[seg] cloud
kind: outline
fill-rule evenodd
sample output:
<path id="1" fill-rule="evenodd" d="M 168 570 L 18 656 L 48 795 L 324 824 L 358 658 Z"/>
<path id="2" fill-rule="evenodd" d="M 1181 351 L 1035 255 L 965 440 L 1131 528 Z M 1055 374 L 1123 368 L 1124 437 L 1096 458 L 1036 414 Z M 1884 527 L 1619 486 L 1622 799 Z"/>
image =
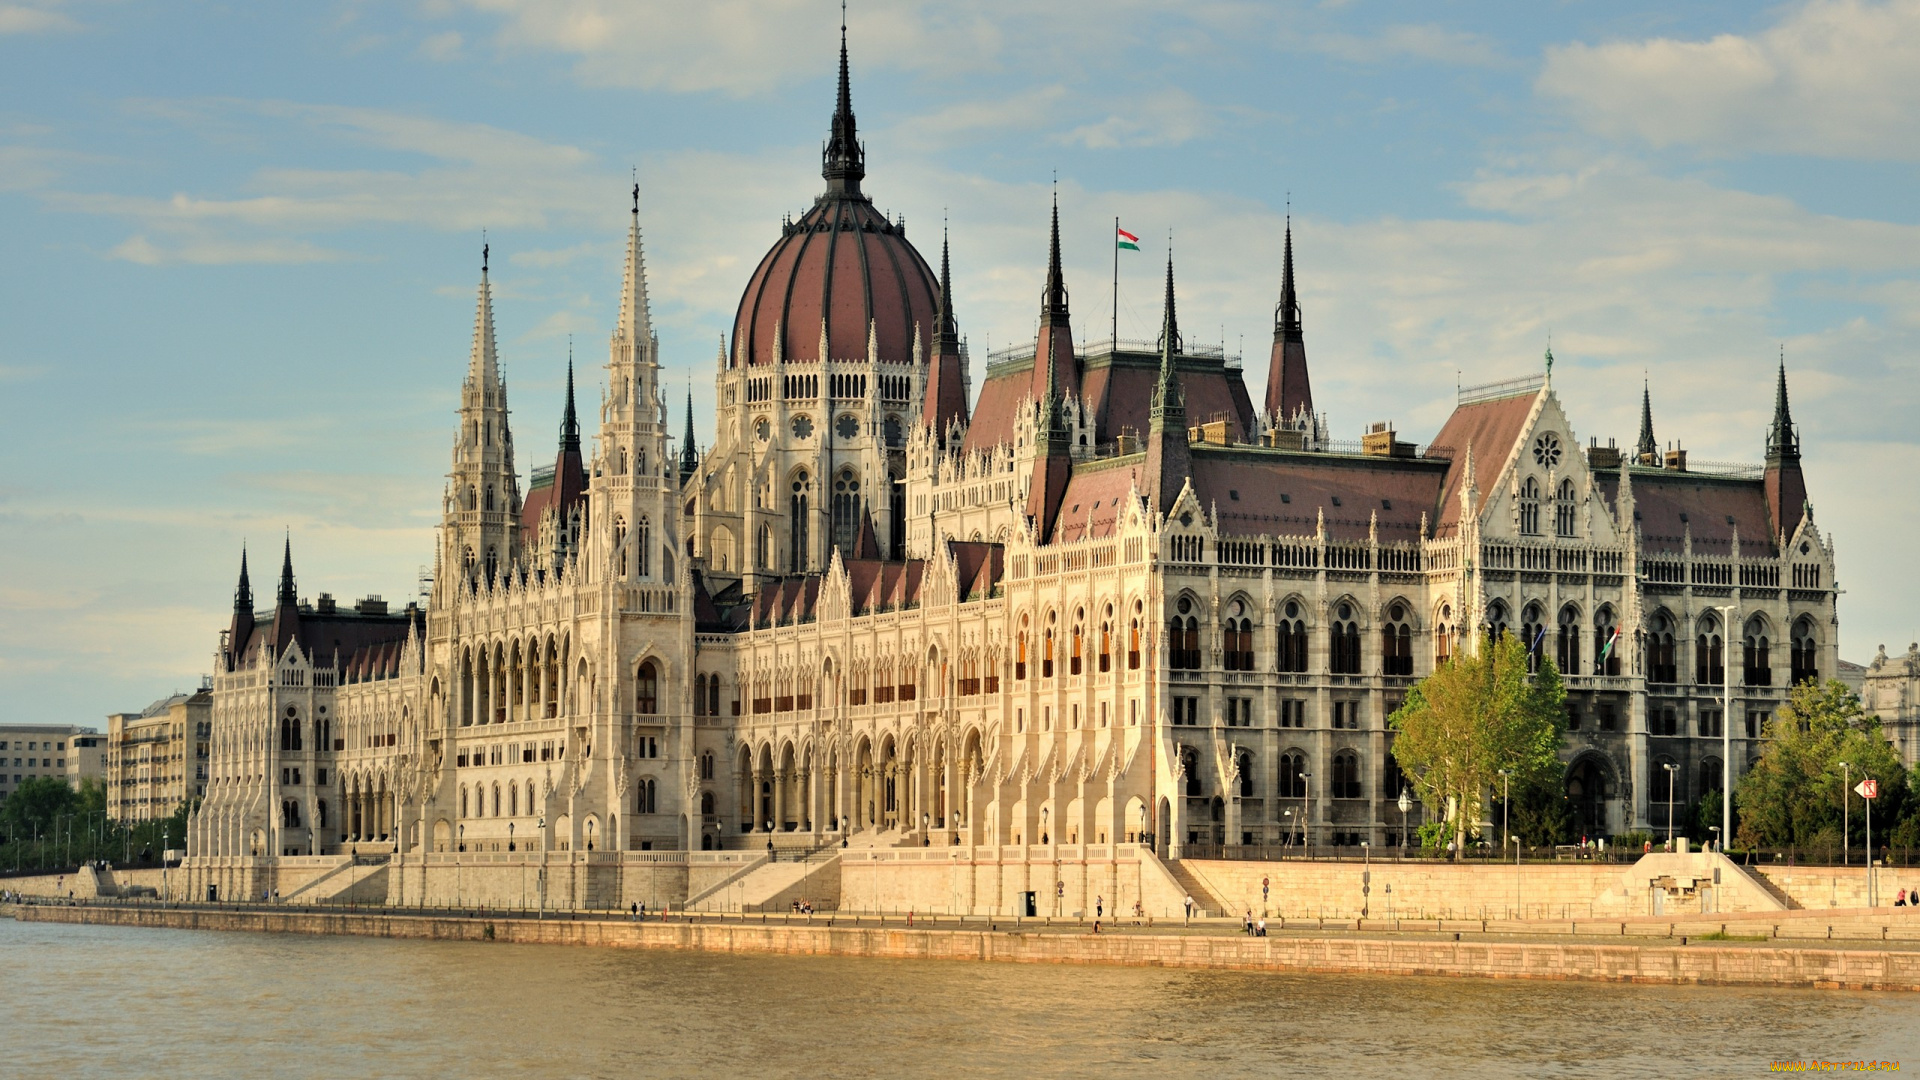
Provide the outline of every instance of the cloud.
<path id="1" fill-rule="evenodd" d="M 0 35 L 75 31 L 81 29 L 80 24 L 66 15 L 47 6 L 11 5 L 0 5 Z"/>
<path id="2" fill-rule="evenodd" d="M 1305 43 L 1313 50 L 1354 64 L 1374 64 L 1401 58 L 1411 58 L 1456 66 L 1493 67 L 1509 63 L 1495 42 L 1483 36 L 1432 25 L 1400 24 L 1386 27 L 1372 36 L 1338 33 L 1315 34 L 1308 37 Z"/>
<path id="3" fill-rule="evenodd" d="M 513 265 L 540 268 L 550 268 L 568 265 L 582 258 L 602 253 L 605 245 L 590 240 L 564 248 L 556 249 L 519 251 L 511 254 L 508 259 Z"/>
<path id="4" fill-rule="evenodd" d="M 422 56 L 432 60 L 444 62 L 459 58 L 463 54 L 464 37 L 458 31 L 446 31 L 431 35 L 422 41 L 419 51 Z"/>
<path id="5" fill-rule="evenodd" d="M 1847 0 L 1813 0 L 1791 11 L 1779 23 L 1752 36 L 1725 34 L 1706 40 L 1655 39 L 1551 47 L 1535 87 L 1542 96 L 1559 101 L 1587 127 L 1606 136 L 1638 138 L 1656 146 L 1690 146 L 1716 154 L 1787 153 L 1841 158 L 1912 160 L 1920 155 L 1920 0 L 1894 0 L 1880 5 Z"/>
<path id="6" fill-rule="evenodd" d="M 1217 125 L 1218 112 L 1182 89 L 1170 87 L 1154 94 L 1136 99 L 1121 110 L 1097 122 L 1074 128 L 1061 136 L 1062 141 L 1096 149 L 1178 145 L 1210 133 Z"/>
<path id="7" fill-rule="evenodd" d="M 135 234 L 108 251 L 108 257 L 147 266 L 178 265 L 293 264 L 331 261 L 349 257 L 344 253 L 301 242 L 271 239 L 251 241 L 233 241 L 214 238 L 184 238 L 167 246 L 156 245 L 145 234 Z"/>

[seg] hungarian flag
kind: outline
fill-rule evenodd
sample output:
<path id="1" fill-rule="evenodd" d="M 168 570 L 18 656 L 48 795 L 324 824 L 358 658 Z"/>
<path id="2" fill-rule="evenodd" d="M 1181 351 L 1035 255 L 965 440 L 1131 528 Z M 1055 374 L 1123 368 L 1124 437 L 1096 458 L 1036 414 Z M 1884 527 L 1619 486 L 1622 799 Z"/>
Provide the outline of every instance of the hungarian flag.
<path id="1" fill-rule="evenodd" d="M 1123 229 L 1117 229 L 1116 247 L 1120 249 L 1139 251 L 1138 236 Z"/>
<path id="2" fill-rule="evenodd" d="M 1619 629 L 1615 628 L 1605 644 L 1598 659 L 1599 663 L 1604 664 L 1618 640 L 1620 635 Z"/>

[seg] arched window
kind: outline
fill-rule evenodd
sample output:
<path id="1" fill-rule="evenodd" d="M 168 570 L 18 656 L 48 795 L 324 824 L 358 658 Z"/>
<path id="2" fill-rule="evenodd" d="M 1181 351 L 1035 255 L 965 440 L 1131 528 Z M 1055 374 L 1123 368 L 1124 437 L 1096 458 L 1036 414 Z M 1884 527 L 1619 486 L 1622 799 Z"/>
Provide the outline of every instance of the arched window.
<path id="1" fill-rule="evenodd" d="M 1562 608 L 1558 616 L 1557 667 L 1562 674 L 1579 674 L 1581 647 L 1580 640 L 1579 611 L 1570 604 Z"/>
<path id="2" fill-rule="evenodd" d="M 492 581 L 496 579 L 498 571 L 498 555 L 497 548 L 489 545 L 485 558 L 485 572 L 487 580 Z"/>
<path id="3" fill-rule="evenodd" d="M 1723 772 L 1721 759 L 1713 756 L 1701 759 L 1698 769 L 1697 797 L 1703 797 L 1710 793 L 1720 792 L 1723 787 Z"/>
<path id="4" fill-rule="evenodd" d="M 658 683 L 657 670 L 653 662 L 649 660 L 641 665 L 636 676 L 636 712 L 642 715 L 652 715 L 657 713 L 658 697 Z"/>
<path id="5" fill-rule="evenodd" d="M 1169 666 L 1175 669 L 1196 670 L 1201 667 L 1198 624 L 1197 617 L 1193 615 L 1194 605 L 1190 598 L 1181 597 L 1176 604 L 1177 613 L 1169 620 Z"/>
<path id="6" fill-rule="evenodd" d="M 460 816 L 464 818 L 469 816 L 469 793 L 467 787 L 463 785 L 460 790 Z"/>
<path id="7" fill-rule="evenodd" d="M 851 555 L 855 544 L 860 524 L 860 481 L 858 473 L 852 467 L 845 467 L 834 478 L 831 509 L 832 517 L 833 541 L 845 558 Z"/>
<path id="8" fill-rule="evenodd" d="M 1307 780 L 1304 754 L 1298 751 L 1287 751 L 1281 756 L 1277 795 L 1284 799 L 1301 799 L 1307 797 Z"/>
<path id="9" fill-rule="evenodd" d="M 1333 762 L 1333 776 L 1331 788 L 1332 797 L 1342 799 L 1359 799 L 1363 797 L 1360 762 L 1357 753 L 1351 750 L 1340 750 L 1335 756 Z"/>
<path id="10" fill-rule="evenodd" d="M 721 678 L 717 673 L 710 677 L 707 688 L 708 700 L 708 716 L 720 716 Z"/>
<path id="11" fill-rule="evenodd" d="M 1253 630 L 1248 607 L 1244 601 L 1237 599 L 1230 603 L 1223 627 L 1223 656 L 1226 669 L 1232 671 L 1252 671 L 1254 660 Z"/>
<path id="12" fill-rule="evenodd" d="M 1102 674 L 1111 671 L 1111 662 L 1112 610 L 1110 605 L 1100 627 L 1098 669 Z"/>
<path id="13" fill-rule="evenodd" d="M 1574 484 L 1570 478 L 1563 478 L 1558 487 L 1558 495 L 1555 506 L 1556 535 L 1563 538 L 1575 537 L 1576 508 Z"/>
<path id="14" fill-rule="evenodd" d="M 1042 665 L 1042 678 L 1052 678 L 1054 673 L 1054 629 L 1052 625 L 1048 625 L 1044 631 Z M 1051 624 L 1053 617 L 1049 614 L 1049 623 Z"/>
<path id="15" fill-rule="evenodd" d="M 1522 535 L 1538 535 L 1540 531 L 1540 489 L 1536 478 L 1529 477 L 1522 483 L 1519 499 L 1519 527 Z"/>
<path id="16" fill-rule="evenodd" d="M 1387 623 L 1382 629 L 1382 670 L 1385 675 L 1409 676 L 1413 674 L 1413 659 L 1410 627 L 1407 622 L 1407 609 L 1403 602 L 1396 601 L 1389 606 Z"/>
<path id="17" fill-rule="evenodd" d="M 700 804 L 701 814 L 704 818 L 712 818 L 715 813 L 715 802 L 713 793 L 709 791 L 702 791 Z"/>
<path id="18" fill-rule="evenodd" d="M 485 488 L 485 495 L 484 510 L 489 511 L 494 510 L 495 498 L 495 486 L 490 484 Z"/>
<path id="19" fill-rule="evenodd" d="M 755 540 L 754 563 L 754 568 L 762 570 L 769 570 L 773 567 L 772 534 L 771 525 L 763 524 L 759 530 Z"/>
<path id="20" fill-rule="evenodd" d="M 502 793 L 499 783 L 494 783 L 492 790 L 492 803 L 493 809 L 492 816 L 497 817 L 502 816 L 503 806 Z"/>
<path id="21" fill-rule="evenodd" d="M 1770 662 L 1770 646 L 1765 622 L 1756 616 L 1746 624 L 1743 645 L 1743 683 L 1749 686 L 1770 686 L 1772 682 Z"/>
<path id="22" fill-rule="evenodd" d="M 1023 680 L 1027 678 L 1028 656 L 1028 619 L 1023 615 L 1021 621 L 1021 627 L 1017 634 L 1016 649 L 1015 676 L 1016 680 Z"/>
<path id="23" fill-rule="evenodd" d="M 1276 638 L 1277 670 L 1281 672 L 1304 673 L 1307 669 L 1307 631 L 1299 602 L 1290 600 L 1283 607 Z"/>
<path id="24" fill-rule="evenodd" d="M 1611 607 L 1602 607 L 1596 615 L 1594 627 L 1595 675 L 1616 676 L 1620 674 L 1620 633 Z"/>
<path id="25" fill-rule="evenodd" d="M 519 801 L 519 788 L 517 782 L 510 782 L 508 786 L 508 796 L 509 816 L 518 817 L 520 812 Z"/>
<path id="26" fill-rule="evenodd" d="M 806 470 L 799 470 L 791 481 L 790 520 L 791 570 L 796 573 L 804 571 L 808 565 L 811 480 Z"/>
<path id="27" fill-rule="evenodd" d="M 1253 798 L 1256 794 L 1253 756 L 1251 752 L 1243 750 L 1236 756 L 1236 770 L 1238 774 L 1238 793 L 1241 798 Z"/>
<path id="28" fill-rule="evenodd" d="M 643 515 L 638 522 L 635 539 L 637 574 L 642 577 L 649 576 L 651 569 L 650 559 L 651 539 L 650 520 Z"/>
<path id="29" fill-rule="evenodd" d="M 1720 685 L 1724 679 L 1724 646 L 1717 619 L 1710 615 L 1700 622 L 1696 645 L 1696 683 L 1704 685 Z"/>
<path id="30" fill-rule="evenodd" d="M 1332 674 L 1358 675 L 1361 671 L 1361 653 L 1358 623 L 1354 620 L 1355 612 L 1351 602 L 1342 602 L 1337 608 L 1335 621 L 1330 632 L 1330 666 Z"/>
<path id="31" fill-rule="evenodd" d="M 1791 681 L 1795 685 L 1808 681 L 1817 681 L 1819 677 L 1817 658 L 1817 646 L 1814 635 L 1814 626 L 1811 619 L 1802 618 L 1794 625 L 1791 656 Z"/>
<path id="32" fill-rule="evenodd" d="M 1651 624 L 1648 637 L 1648 681 L 1656 683 L 1677 683 L 1676 647 L 1673 620 L 1665 611 L 1656 614 Z"/>
<path id="33" fill-rule="evenodd" d="M 1181 747 L 1180 756 L 1185 784 L 1185 792 L 1188 797 L 1205 797 L 1200 770 L 1200 761 L 1198 751 L 1191 747 Z"/>
<path id="34" fill-rule="evenodd" d="M 635 812 L 641 814 L 652 814 L 657 813 L 657 789 L 655 779 L 648 777 L 640 779 L 635 785 L 636 796 L 635 805 Z"/>
<path id="35" fill-rule="evenodd" d="M 1069 663 L 1069 675 L 1082 675 L 1083 667 L 1083 636 L 1082 629 L 1077 616 L 1071 632 Z"/>
<path id="36" fill-rule="evenodd" d="M 704 673 L 697 673 L 695 682 L 694 709 L 696 716 L 705 715 L 705 711 L 707 692 L 708 676 Z"/>
<path id="37" fill-rule="evenodd" d="M 700 759 L 699 771 L 701 779 L 709 780 L 714 779 L 715 761 L 712 751 L 704 751 Z"/>
<path id="38" fill-rule="evenodd" d="M 1443 666 L 1450 661 L 1454 634 L 1453 617 L 1450 604 L 1442 603 L 1434 629 L 1435 668 Z"/>
<path id="39" fill-rule="evenodd" d="M 1136 670 L 1140 668 L 1141 652 L 1141 621 L 1138 615 L 1138 608 L 1136 604 L 1136 613 L 1129 623 L 1128 670 Z"/>

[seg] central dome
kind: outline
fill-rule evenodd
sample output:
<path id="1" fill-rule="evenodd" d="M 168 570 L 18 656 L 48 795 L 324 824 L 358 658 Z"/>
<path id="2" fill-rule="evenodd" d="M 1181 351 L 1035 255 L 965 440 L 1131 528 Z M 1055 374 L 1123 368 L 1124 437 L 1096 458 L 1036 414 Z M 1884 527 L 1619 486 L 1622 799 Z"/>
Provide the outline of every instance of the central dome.
<path id="1" fill-rule="evenodd" d="M 838 100 L 822 159 L 827 190 L 799 221 L 785 224 L 781 238 L 761 261 L 742 295 L 734 326 L 732 357 L 749 365 L 772 364 L 777 356 L 788 363 L 868 359 L 869 328 L 877 344 L 876 359 L 891 363 L 910 363 L 917 328 L 922 343 L 930 346 L 935 326 L 938 285 L 931 268 L 906 238 L 904 226 L 879 213 L 859 188 L 864 175 L 864 150 L 858 140 L 851 104 L 846 49 L 843 35 Z"/>

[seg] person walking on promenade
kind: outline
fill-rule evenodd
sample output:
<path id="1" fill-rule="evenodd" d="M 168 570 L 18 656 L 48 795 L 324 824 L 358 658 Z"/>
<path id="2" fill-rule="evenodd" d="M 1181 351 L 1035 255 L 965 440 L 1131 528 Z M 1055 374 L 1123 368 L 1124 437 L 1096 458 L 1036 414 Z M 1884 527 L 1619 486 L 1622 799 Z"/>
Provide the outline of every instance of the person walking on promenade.
<path id="1" fill-rule="evenodd" d="M 630 908 L 630 913 L 632 921 L 639 922 L 639 906 L 637 902 L 634 902 Z"/>
<path id="2" fill-rule="evenodd" d="M 1243 932 L 1248 936 L 1253 936 L 1254 932 L 1254 921 L 1251 909 L 1248 909 L 1243 919 Z"/>
<path id="3" fill-rule="evenodd" d="M 1185 910 L 1186 922 L 1189 926 L 1193 915 L 1194 901 L 1191 895 L 1187 894 L 1185 897 Z"/>
<path id="4" fill-rule="evenodd" d="M 1096 922 L 1103 916 L 1104 906 L 1104 899 L 1103 895 L 1096 895 Z"/>

